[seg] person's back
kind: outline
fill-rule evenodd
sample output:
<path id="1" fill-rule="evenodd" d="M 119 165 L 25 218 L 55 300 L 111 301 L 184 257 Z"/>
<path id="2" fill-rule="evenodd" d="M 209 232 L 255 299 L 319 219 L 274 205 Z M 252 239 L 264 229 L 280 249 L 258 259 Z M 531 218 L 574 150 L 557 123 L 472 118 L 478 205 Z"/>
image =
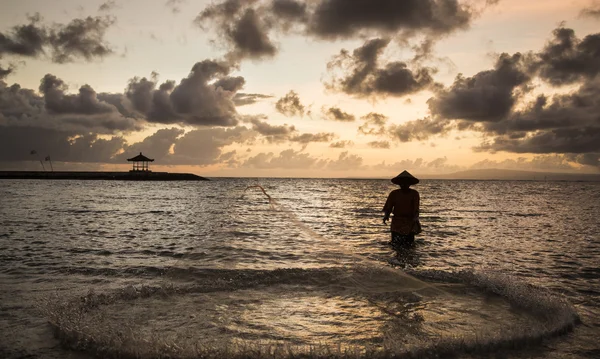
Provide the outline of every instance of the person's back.
<path id="1" fill-rule="evenodd" d="M 394 245 L 409 245 L 414 243 L 414 235 L 420 233 L 420 225 L 418 221 L 420 202 L 420 196 L 417 191 L 409 188 L 409 186 L 417 183 L 420 181 L 406 171 L 405 171 L 393 179 L 391 182 L 402 187 L 393 191 L 389 194 L 383 209 L 384 213 L 384 224 L 390 219 L 390 213 L 394 215 L 392 219 L 391 228 L 392 239 L 391 243 Z"/>
<path id="2" fill-rule="evenodd" d="M 387 208 L 395 217 L 409 217 L 411 218 L 418 214 L 419 204 L 419 193 L 413 189 L 407 188 L 405 189 L 397 189 L 393 191 L 389 194 L 388 199 L 384 208 L 385 212 Z"/>

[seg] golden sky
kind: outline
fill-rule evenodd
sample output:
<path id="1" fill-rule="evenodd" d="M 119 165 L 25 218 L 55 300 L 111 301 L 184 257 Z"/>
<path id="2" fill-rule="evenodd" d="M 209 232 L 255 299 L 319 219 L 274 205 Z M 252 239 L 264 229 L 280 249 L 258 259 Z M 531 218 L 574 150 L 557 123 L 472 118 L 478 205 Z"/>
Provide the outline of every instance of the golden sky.
<path id="1" fill-rule="evenodd" d="M 151 169 L 194 173 L 206 176 L 349 177 L 390 177 L 406 169 L 418 175 L 447 173 L 470 169 L 495 168 L 561 172 L 599 172 L 600 148 L 600 3 L 592 1 L 440 0 L 218 0 L 210 1 L 174 0 L 84 1 L 2 0 L 0 11 L 0 169 L 39 169 L 39 159 L 51 156 L 56 170 L 93 169 L 128 169 L 126 159 L 141 152 L 155 160 Z"/>

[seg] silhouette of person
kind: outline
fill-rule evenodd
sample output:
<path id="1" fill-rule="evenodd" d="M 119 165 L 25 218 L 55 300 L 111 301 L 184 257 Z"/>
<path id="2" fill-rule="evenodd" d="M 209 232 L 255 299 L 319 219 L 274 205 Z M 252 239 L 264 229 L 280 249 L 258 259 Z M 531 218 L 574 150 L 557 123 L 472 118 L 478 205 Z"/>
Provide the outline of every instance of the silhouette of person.
<path id="1" fill-rule="evenodd" d="M 420 194 L 415 190 L 408 187 L 419 183 L 419 180 L 406 171 L 403 172 L 391 180 L 391 182 L 400 186 L 400 189 L 393 190 L 389 195 L 383 209 L 384 214 L 383 223 L 386 224 L 390 217 L 391 212 L 394 215 L 391 223 L 391 240 L 390 244 L 395 247 L 401 247 L 413 245 L 415 234 L 421 233 L 421 227 L 418 219 L 420 202 Z"/>

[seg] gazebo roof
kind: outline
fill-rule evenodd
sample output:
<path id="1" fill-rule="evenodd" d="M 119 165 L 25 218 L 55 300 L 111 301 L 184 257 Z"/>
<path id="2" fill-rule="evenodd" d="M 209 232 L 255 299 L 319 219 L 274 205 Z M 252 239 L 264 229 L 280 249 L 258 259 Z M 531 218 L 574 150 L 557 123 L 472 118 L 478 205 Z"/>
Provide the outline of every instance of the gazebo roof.
<path id="1" fill-rule="evenodd" d="M 127 159 L 127 161 L 142 162 L 152 162 L 155 160 L 153 159 L 148 158 L 141 153 L 143 152 L 140 152 L 140 154 L 132 158 Z"/>

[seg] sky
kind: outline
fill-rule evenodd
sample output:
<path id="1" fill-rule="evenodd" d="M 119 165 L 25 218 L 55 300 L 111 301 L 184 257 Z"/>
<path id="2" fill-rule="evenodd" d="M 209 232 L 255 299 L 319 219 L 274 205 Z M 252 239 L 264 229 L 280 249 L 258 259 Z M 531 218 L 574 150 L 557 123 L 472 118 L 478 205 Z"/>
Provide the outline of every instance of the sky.
<path id="1" fill-rule="evenodd" d="M 467 0 L 52 0 L 0 0 L 0 170 L 43 170 L 51 160 L 53 170 L 129 170 L 127 159 L 141 153 L 155 160 L 150 170 L 193 173 L 208 177 L 393 177 L 405 169 L 416 175 L 441 174 L 474 169 L 502 169 L 600 174 L 600 2 L 587 0 Z"/>

